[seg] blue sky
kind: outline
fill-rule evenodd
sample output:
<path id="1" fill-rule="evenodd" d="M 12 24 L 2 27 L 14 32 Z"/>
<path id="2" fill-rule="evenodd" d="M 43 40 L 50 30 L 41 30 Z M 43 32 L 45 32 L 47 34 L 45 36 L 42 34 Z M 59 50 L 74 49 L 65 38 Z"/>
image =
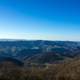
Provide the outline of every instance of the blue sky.
<path id="1" fill-rule="evenodd" d="M 58 40 L 71 40 L 80 41 L 80 10 L 80 0 L 0 0 L 0 38 L 23 39 L 37 39 Z"/>

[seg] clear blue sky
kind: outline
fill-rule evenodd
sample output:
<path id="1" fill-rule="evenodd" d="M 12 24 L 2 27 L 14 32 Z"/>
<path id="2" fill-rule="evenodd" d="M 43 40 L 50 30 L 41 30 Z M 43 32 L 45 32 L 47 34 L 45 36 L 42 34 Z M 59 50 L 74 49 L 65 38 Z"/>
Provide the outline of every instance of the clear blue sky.
<path id="1" fill-rule="evenodd" d="M 26 39 L 40 39 L 57 40 L 73 40 L 80 41 L 80 0 L 0 0 L 0 38 L 8 38 Z"/>

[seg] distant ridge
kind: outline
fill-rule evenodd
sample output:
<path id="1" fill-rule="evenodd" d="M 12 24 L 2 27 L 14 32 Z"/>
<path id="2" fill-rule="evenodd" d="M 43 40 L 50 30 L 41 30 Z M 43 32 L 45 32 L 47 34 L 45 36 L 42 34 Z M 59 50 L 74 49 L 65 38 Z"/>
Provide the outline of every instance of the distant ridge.
<path id="1" fill-rule="evenodd" d="M 28 40 L 22 39 L 0 39 L 0 41 L 26 41 Z"/>
<path id="2" fill-rule="evenodd" d="M 59 42 L 80 42 L 80 41 L 75 41 L 71 40 L 73 41 L 69 40 L 44 40 L 32 39 L 7 39 L 3 38 L 5 39 L 0 39 L 0 41 L 46 41 Z"/>

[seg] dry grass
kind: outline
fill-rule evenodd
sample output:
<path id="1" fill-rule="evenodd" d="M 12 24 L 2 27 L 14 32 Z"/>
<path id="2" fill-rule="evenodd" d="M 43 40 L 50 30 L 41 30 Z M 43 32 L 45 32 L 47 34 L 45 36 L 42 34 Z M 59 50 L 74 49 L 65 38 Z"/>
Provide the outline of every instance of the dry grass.
<path id="1" fill-rule="evenodd" d="M 15 67 L 15 69 L 11 68 L 12 69 L 6 69 L 5 67 L 3 71 L 0 70 L 0 80 L 80 80 L 80 59 L 74 59 L 69 61 L 62 63 L 64 64 L 54 64 L 48 65 L 47 64 L 48 68 L 42 69 L 40 69 L 33 67 L 30 69 L 26 69 L 22 68 L 18 69 Z"/>

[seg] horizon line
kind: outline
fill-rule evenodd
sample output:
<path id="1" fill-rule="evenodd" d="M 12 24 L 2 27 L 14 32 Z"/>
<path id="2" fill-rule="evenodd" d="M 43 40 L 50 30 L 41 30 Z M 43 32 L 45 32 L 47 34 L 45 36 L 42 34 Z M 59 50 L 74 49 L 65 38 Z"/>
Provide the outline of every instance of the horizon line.
<path id="1" fill-rule="evenodd" d="M 50 39 L 52 40 L 48 39 L 50 40 L 46 39 L 23 39 L 11 38 L 0 38 L 0 41 L 61 41 L 74 42 L 80 42 L 80 40 L 75 41 L 77 40 L 54 40 Z"/>

